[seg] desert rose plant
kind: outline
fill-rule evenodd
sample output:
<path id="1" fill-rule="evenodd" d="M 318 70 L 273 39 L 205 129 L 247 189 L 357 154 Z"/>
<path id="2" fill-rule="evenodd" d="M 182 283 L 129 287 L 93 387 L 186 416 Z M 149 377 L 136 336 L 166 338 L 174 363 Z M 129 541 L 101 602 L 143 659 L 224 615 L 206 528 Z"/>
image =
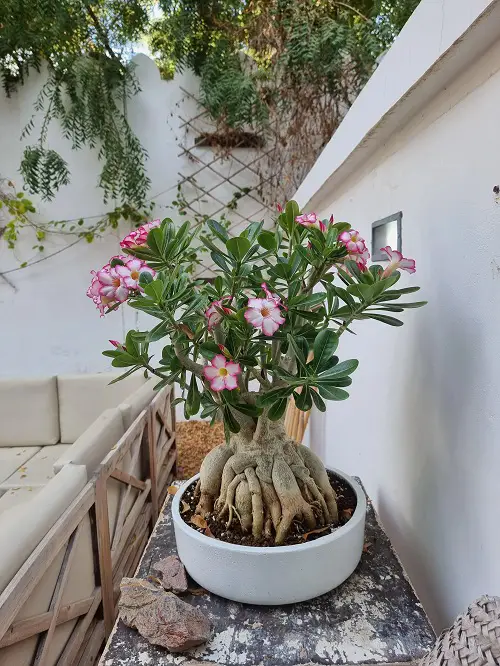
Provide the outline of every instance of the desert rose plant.
<path id="1" fill-rule="evenodd" d="M 244 532 L 274 538 L 276 545 L 284 542 L 294 520 L 311 530 L 337 521 L 337 500 L 321 460 L 309 449 L 289 439 L 284 428 L 285 409 L 292 395 L 299 410 L 326 409 L 325 400 L 344 401 L 358 360 L 340 360 L 336 353 L 341 335 L 359 320 L 374 320 L 397 327 L 403 323 L 392 314 L 421 306 L 424 302 L 399 302 L 400 298 L 420 289 L 416 286 L 394 289 L 402 270 L 415 273 L 415 262 L 389 247 L 383 248 L 389 264 L 368 266 L 369 255 L 364 239 L 346 223 L 320 219 L 313 213 L 301 214 L 296 203 L 290 201 L 278 216 L 274 231 L 264 230 L 262 223 L 251 223 L 241 235 L 231 238 L 223 227 L 211 219 L 207 223 L 217 244 L 201 233 L 200 239 L 208 248 L 219 273 L 213 281 L 195 280 L 187 272 L 197 242 L 188 222 L 177 229 L 171 220 L 155 221 L 131 233 L 121 243 L 123 254 L 113 257 L 107 265 L 95 273 L 88 293 L 102 314 L 117 309 L 123 302 L 152 316 L 158 323 L 149 331 L 129 331 L 124 342 L 111 341 L 114 348 L 105 352 L 114 367 L 127 369 L 120 379 L 140 370 L 158 377 L 158 388 L 178 382 L 186 418 L 197 416 L 223 421 L 227 440 L 208 454 L 202 464 L 197 512 L 207 519 L 214 512 L 230 524 L 238 520 Z M 149 345 L 165 339 L 160 359 L 150 355 Z"/>

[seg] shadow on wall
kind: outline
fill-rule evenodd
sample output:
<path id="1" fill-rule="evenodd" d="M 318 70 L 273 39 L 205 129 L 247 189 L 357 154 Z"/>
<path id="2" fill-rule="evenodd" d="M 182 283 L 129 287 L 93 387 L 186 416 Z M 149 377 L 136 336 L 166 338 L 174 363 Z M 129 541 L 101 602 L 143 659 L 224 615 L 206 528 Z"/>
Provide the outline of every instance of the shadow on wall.
<path id="1" fill-rule="evenodd" d="M 472 600 L 477 583 L 475 579 L 480 556 L 480 545 L 471 538 L 470 530 L 474 526 L 477 500 L 481 492 L 475 470 L 468 462 L 471 448 L 471 419 L 477 416 L 470 385 L 475 383 L 482 353 L 481 330 L 457 308 L 451 291 L 442 286 L 433 293 L 427 317 L 415 319 L 414 352 L 407 357 L 412 360 L 404 373 L 408 380 L 399 396 L 400 421 L 402 435 L 396 445 L 400 448 L 397 485 L 401 489 L 396 497 L 382 487 L 377 501 L 381 518 L 435 629 L 439 631 L 450 623 Z"/>

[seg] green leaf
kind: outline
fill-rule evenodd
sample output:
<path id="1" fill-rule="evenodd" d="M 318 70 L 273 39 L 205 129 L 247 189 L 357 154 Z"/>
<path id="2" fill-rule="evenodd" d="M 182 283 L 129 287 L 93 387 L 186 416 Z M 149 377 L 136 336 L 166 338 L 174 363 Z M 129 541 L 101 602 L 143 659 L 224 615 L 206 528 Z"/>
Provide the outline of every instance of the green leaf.
<path id="1" fill-rule="evenodd" d="M 144 288 L 145 293 L 152 298 L 155 302 L 161 301 L 163 293 L 164 287 L 162 280 L 157 279 L 148 284 Z"/>
<path id="2" fill-rule="evenodd" d="M 319 372 L 323 370 L 326 362 L 332 357 L 338 346 L 339 339 L 337 334 L 332 329 L 324 329 L 317 334 L 313 347 L 314 358 L 312 362 L 313 367 Z"/>
<path id="3" fill-rule="evenodd" d="M 273 250 L 273 251 L 277 249 L 277 241 L 276 237 L 274 233 L 269 231 L 262 231 L 258 236 L 257 240 L 258 244 L 267 250 Z"/>
<path id="4" fill-rule="evenodd" d="M 318 386 L 319 394 L 324 398 L 330 400 L 344 400 L 349 397 L 349 393 L 342 389 L 333 386 L 325 385 Z"/>
<path id="5" fill-rule="evenodd" d="M 227 230 L 218 222 L 211 219 L 207 221 L 207 225 L 216 237 L 225 243 L 226 243 L 229 237 Z"/>
<path id="6" fill-rule="evenodd" d="M 283 415 L 287 407 L 288 401 L 287 397 L 279 400 L 272 405 L 268 411 L 268 418 L 272 421 L 276 421 L 280 419 Z"/>
<path id="7" fill-rule="evenodd" d="M 154 342 L 159 340 L 163 338 L 167 333 L 168 327 L 169 325 L 167 321 L 163 321 L 152 329 L 149 333 L 147 338 L 148 342 Z"/>
<path id="8" fill-rule="evenodd" d="M 285 207 L 285 214 L 288 228 L 289 232 L 293 231 L 296 225 L 295 219 L 300 213 L 300 209 L 298 205 L 295 201 L 288 201 Z"/>
<path id="9" fill-rule="evenodd" d="M 296 301 L 298 305 L 302 308 L 312 307 L 321 304 L 325 300 L 326 296 L 326 292 L 320 292 L 312 294 L 305 297 L 302 297 Z"/>
<path id="10" fill-rule="evenodd" d="M 396 318 L 386 315 L 378 314 L 367 312 L 362 318 L 368 318 L 373 319 L 392 326 L 402 326 L 403 322 Z"/>
<path id="11" fill-rule="evenodd" d="M 227 425 L 230 431 L 237 434 L 240 430 L 240 425 L 233 415 L 230 408 L 226 405 L 223 410 L 223 415 L 224 421 Z"/>
<path id="12" fill-rule="evenodd" d="M 154 279 L 152 275 L 148 272 L 144 271 L 140 274 L 139 278 L 139 282 L 140 286 L 144 287 L 146 285 L 151 283 Z"/>
<path id="13" fill-rule="evenodd" d="M 286 398 L 293 392 L 293 387 L 281 387 L 279 388 L 272 389 L 264 393 L 260 394 L 257 399 L 258 405 L 264 407 L 271 405 L 275 402 L 281 399 Z"/>
<path id="14" fill-rule="evenodd" d="M 195 374 L 193 373 L 191 377 L 188 393 L 187 392 L 186 405 L 190 416 L 196 415 L 199 411 L 201 402 L 200 397 L 200 391 L 199 391 Z"/>
<path id="15" fill-rule="evenodd" d="M 312 401 L 313 399 L 311 395 L 312 391 L 308 386 L 304 386 L 299 394 L 296 390 L 294 393 L 295 404 L 298 409 L 302 411 L 309 411 L 312 406 Z"/>
<path id="16" fill-rule="evenodd" d="M 211 253 L 211 257 L 215 264 L 225 272 L 230 274 L 230 269 L 227 264 L 223 255 L 219 252 L 212 251 Z"/>
<path id="17" fill-rule="evenodd" d="M 326 380 L 330 378 L 341 377 L 349 375 L 356 370 L 359 364 L 359 361 L 355 359 L 350 359 L 337 364 L 333 367 L 326 370 L 319 374 L 317 380 L 319 386 L 322 380 Z"/>
<path id="18" fill-rule="evenodd" d="M 262 414 L 263 410 L 262 408 L 255 405 L 244 403 L 237 403 L 233 405 L 236 410 L 246 415 L 251 417 L 256 418 Z"/>
<path id="19" fill-rule="evenodd" d="M 120 368 L 133 366 L 137 366 L 137 359 L 125 352 L 122 352 L 118 357 L 114 358 L 111 364 L 114 367 Z"/>
<path id="20" fill-rule="evenodd" d="M 125 343 L 125 348 L 128 353 L 133 357 L 137 358 L 139 355 L 139 347 L 136 341 L 135 336 L 136 331 L 132 330 L 126 334 Z"/>
<path id="21" fill-rule="evenodd" d="M 288 334 L 287 337 L 289 343 L 294 353 L 298 363 L 300 365 L 305 369 L 306 367 L 306 362 L 308 351 L 308 344 L 304 337 L 299 336 L 295 338 L 290 334 Z"/>
<path id="22" fill-rule="evenodd" d="M 134 367 L 117 377 L 110 381 L 108 385 L 111 385 L 116 383 L 126 378 L 135 372 L 139 369 L 138 367 Z"/>
<path id="23" fill-rule="evenodd" d="M 202 356 L 208 360 L 212 360 L 216 355 L 221 354 L 221 350 L 215 342 L 211 341 L 205 341 L 200 345 L 199 350 Z"/>
<path id="24" fill-rule="evenodd" d="M 312 389 L 311 394 L 312 398 L 315 405 L 318 409 L 319 411 L 324 412 L 326 411 L 326 406 L 324 402 L 317 392 L 313 390 Z"/>
<path id="25" fill-rule="evenodd" d="M 226 243 L 226 247 L 229 252 L 239 261 L 243 259 L 249 250 L 251 246 L 251 244 L 247 237 L 240 236 L 229 239 Z"/>
<path id="26" fill-rule="evenodd" d="M 356 303 L 350 294 L 344 289 L 340 287 L 335 287 L 335 292 L 338 297 L 348 305 L 351 309 L 352 310 L 354 310 L 356 306 Z"/>

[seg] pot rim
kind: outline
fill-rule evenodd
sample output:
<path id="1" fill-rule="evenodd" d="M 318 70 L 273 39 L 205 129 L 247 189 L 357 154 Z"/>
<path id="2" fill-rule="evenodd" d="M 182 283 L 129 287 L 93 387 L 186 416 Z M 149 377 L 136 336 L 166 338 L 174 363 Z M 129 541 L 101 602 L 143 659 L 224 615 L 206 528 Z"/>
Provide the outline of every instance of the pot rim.
<path id="1" fill-rule="evenodd" d="M 197 481 L 200 475 L 197 474 L 184 482 L 177 493 L 173 496 L 172 509 L 173 520 L 177 527 L 183 531 L 188 536 L 212 548 L 220 549 L 221 551 L 244 552 L 257 554 L 276 555 L 288 552 L 304 551 L 325 546 L 341 538 L 354 529 L 365 519 L 366 511 L 366 497 L 362 488 L 353 478 L 336 468 L 326 468 L 344 480 L 354 489 L 357 500 L 356 508 L 350 520 L 344 525 L 336 529 L 333 533 L 305 543 L 280 546 L 249 546 L 230 543 L 202 534 L 185 522 L 180 513 L 180 502 L 184 493 L 191 485 Z"/>

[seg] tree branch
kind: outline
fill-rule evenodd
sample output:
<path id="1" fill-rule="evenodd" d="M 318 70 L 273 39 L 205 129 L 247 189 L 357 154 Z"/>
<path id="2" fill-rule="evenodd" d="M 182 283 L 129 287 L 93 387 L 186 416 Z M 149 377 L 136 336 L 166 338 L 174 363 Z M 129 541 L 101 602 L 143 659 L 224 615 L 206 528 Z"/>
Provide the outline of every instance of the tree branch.
<path id="1" fill-rule="evenodd" d="M 86 3 L 85 6 L 87 12 L 90 17 L 101 40 L 106 50 L 112 59 L 118 62 L 122 68 L 123 65 L 120 59 L 113 50 L 110 44 L 108 37 L 99 20 L 99 19 L 90 5 Z"/>
<path id="2" fill-rule="evenodd" d="M 203 366 L 193 361 L 186 356 L 180 343 L 175 343 L 174 347 L 176 356 L 184 367 L 189 371 L 195 374 L 200 377 L 203 377 Z"/>

